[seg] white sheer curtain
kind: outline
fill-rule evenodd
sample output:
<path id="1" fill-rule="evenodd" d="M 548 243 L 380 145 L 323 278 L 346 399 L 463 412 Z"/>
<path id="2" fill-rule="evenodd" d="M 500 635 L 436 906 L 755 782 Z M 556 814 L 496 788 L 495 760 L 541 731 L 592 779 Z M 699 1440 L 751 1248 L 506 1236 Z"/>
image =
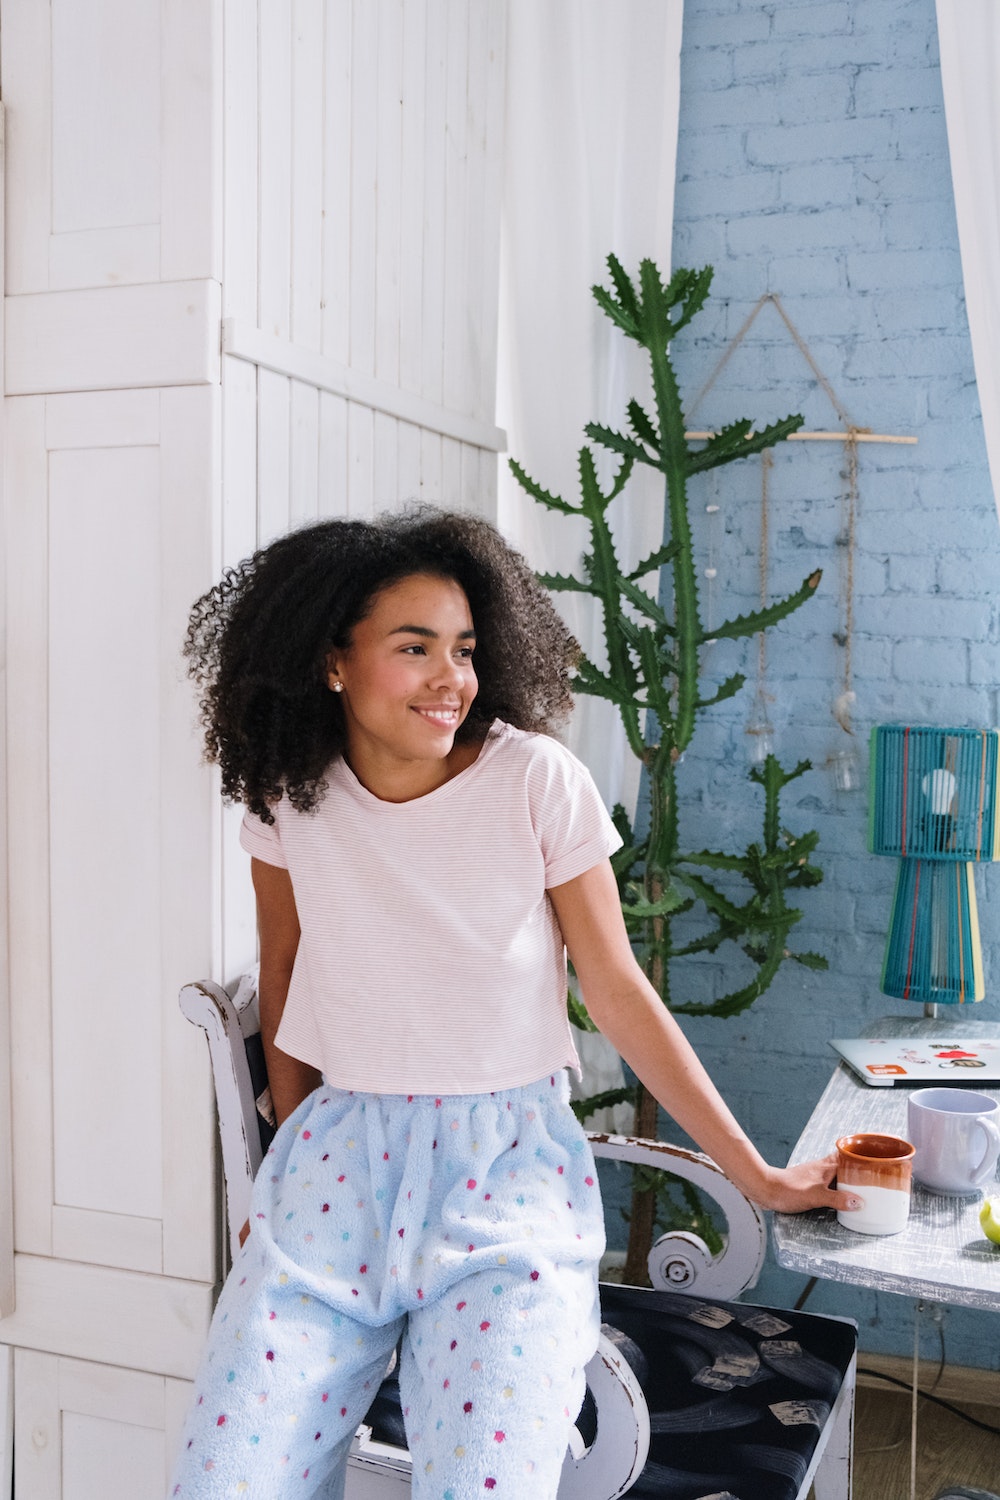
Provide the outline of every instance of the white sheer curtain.
<path id="1" fill-rule="evenodd" d="M 965 291 L 977 384 L 980 398 L 993 491 L 1000 511 L 1000 86 L 1000 7 L 995 0 L 936 0 L 943 88 Z"/>
<path id="2" fill-rule="evenodd" d="M 501 271 L 498 416 L 508 435 L 509 452 L 548 490 L 577 499 L 577 455 L 586 421 L 599 420 L 620 428 L 629 396 L 647 397 L 640 353 L 600 313 L 589 292 L 595 282 L 607 281 L 605 259 L 613 251 L 631 273 L 648 256 L 669 273 L 677 133 L 682 0 L 509 0 L 505 169 Z M 583 524 L 548 512 L 524 495 L 500 460 L 499 525 L 539 571 L 575 572 L 588 535 Z M 639 776 L 609 704 L 581 697 L 574 716 L 570 743 L 590 767 L 606 800 L 633 809 Z M 618 507 L 617 529 L 624 555 L 637 560 L 659 543 L 662 523 L 662 489 L 654 476 L 635 477 Z M 564 593 L 557 601 L 586 652 L 603 661 L 599 622 L 586 597 Z"/>
<path id="3" fill-rule="evenodd" d="M 643 360 L 599 312 L 588 289 L 606 278 L 606 256 L 613 251 L 632 274 L 645 256 L 669 273 L 677 134 L 682 0 L 509 0 L 505 166 L 499 340 L 498 418 L 508 433 L 509 451 L 544 488 L 573 500 L 577 495 L 577 455 L 586 421 L 599 420 L 620 428 L 629 396 L 648 401 Z M 500 527 L 539 571 L 576 572 L 588 534 L 584 524 L 546 511 L 522 492 L 501 460 L 498 498 Z M 611 706 L 594 698 L 580 698 L 574 716 L 569 742 L 590 768 L 608 805 L 621 800 L 632 814 L 640 775 Z M 634 478 L 617 505 L 615 528 L 622 555 L 637 561 L 661 541 L 662 487 L 651 473 Z M 621 1061 L 600 1035 L 576 1034 L 585 1076 L 574 1092 L 586 1097 L 622 1083 Z M 557 595 L 570 627 L 589 655 L 603 662 L 599 616 L 585 595 Z M 628 1130 L 631 1111 L 623 1106 L 591 1119 L 593 1128 Z"/>

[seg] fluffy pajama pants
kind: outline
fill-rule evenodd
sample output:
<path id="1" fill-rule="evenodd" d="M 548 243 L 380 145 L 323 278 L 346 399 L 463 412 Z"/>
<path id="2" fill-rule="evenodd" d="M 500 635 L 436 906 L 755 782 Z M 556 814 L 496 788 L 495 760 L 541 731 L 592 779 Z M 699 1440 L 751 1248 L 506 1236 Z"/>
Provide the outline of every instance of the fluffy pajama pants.
<path id="1" fill-rule="evenodd" d="M 350 1439 L 376 1393 L 398 1339 L 403 1336 L 399 1375 L 416 1500 L 552 1499 L 584 1387 L 583 1367 L 596 1348 L 599 1326 L 596 1267 L 604 1245 L 603 1218 L 592 1153 L 568 1105 L 568 1083 L 563 1073 L 524 1088 L 475 1096 L 382 1096 L 319 1088 L 282 1127 L 256 1179 L 250 1237 L 223 1288 L 169 1494 L 179 1500 L 307 1500 L 340 1497 Z"/>

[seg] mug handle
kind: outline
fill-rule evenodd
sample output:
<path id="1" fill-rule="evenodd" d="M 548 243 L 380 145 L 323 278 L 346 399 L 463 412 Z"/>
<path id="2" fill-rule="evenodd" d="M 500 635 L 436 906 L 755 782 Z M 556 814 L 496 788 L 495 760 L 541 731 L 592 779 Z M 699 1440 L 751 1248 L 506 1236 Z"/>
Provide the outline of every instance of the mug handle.
<path id="1" fill-rule="evenodd" d="M 991 1120 L 981 1117 L 978 1122 L 986 1137 L 986 1149 L 982 1160 L 972 1173 L 971 1184 L 978 1187 L 992 1172 L 1000 1156 L 1000 1131 Z"/>

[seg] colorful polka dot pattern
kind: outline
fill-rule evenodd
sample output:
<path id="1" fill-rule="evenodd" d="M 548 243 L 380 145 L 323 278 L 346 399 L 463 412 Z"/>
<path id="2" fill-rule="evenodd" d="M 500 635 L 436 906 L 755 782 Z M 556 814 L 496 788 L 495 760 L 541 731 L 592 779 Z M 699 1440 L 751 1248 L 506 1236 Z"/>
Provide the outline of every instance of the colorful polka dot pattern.
<path id="1" fill-rule="evenodd" d="M 603 1218 L 591 1152 L 568 1106 L 565 1074 L 526 1088 L 475 1096 L 373 1096 L 319 1088 L 281 1129 L 254 1185 L 252 1233 L 222 1292 L 170 1494 L 178 1500 L 280 1500 L 335 1495 L 354 1431 L 370 1406 L 401 1333 L 400 1386 L 417 1500 L 469 1500 L 490 1493 L 513 1500 L 554 1498 L 571 1423 L 583 1396 L 583 1369 L 598 1341 L 596 1266 L 604 1244 Z"/>

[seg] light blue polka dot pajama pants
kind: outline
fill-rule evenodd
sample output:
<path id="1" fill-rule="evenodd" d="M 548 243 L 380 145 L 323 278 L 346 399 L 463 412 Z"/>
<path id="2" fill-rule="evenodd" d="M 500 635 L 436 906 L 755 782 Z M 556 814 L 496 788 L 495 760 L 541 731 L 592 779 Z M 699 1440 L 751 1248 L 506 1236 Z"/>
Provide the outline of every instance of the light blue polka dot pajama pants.
<path id="1" fill-rule="evenodd" d="M 551 1500 L 555 1495 L 571 1426 L 584 1394 L 584 1366 L 596 1348 L 599 1326 L 596 1268 L 604 1246 L 603 1214 L 590 1148 L 568 1105 L 568 1082 L 562 1073 L 520 1089 L 475 1096 L 381 1096 L 318 1088 L 283 1126 L 259 1172 L 254 1191 L 252 1231 L 220 1298 L 170 1494 L 180 1500 L 308 1500 L 340 1496 L 350 1439 L 376 1393 L 396 1343 L 403 1334 L 399 1379 L 417 1500 Z"/>

